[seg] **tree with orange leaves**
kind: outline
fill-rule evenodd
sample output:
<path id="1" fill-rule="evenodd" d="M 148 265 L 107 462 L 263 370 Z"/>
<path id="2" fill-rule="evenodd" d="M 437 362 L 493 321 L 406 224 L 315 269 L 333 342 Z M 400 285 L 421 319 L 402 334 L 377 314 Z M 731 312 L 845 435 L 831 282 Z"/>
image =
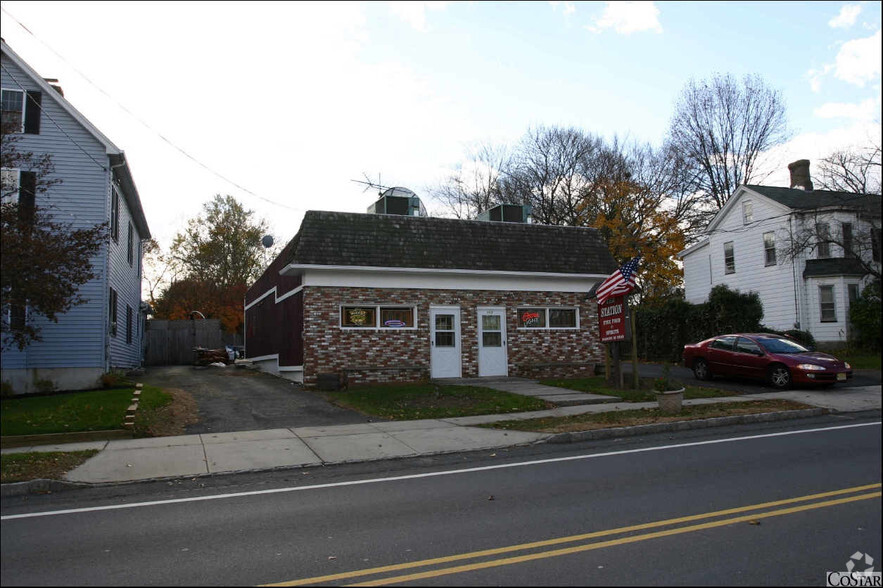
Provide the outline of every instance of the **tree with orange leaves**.
<path id="1" fill-rule="evenodd" d="M 192 311 L 198 310 L 207 318 L 219 318 L 224 332 L 242 333 L 244 321 L 243 300 L 248 286 L 260 275 L 276 252 L 261 245 L 261 238 L 269 232 L 267 221 L 253 218 L 254 212 L 246 209 L 233 197 L 217 195 L 204 205 L 202 214 L 188 221 L 187 227 L 177 234 L 165 259 L 176 268 L 174 273 L 180 278 L 171 282 L 154 302 L 154 317 L 169 319 L 188 319 Z"/>

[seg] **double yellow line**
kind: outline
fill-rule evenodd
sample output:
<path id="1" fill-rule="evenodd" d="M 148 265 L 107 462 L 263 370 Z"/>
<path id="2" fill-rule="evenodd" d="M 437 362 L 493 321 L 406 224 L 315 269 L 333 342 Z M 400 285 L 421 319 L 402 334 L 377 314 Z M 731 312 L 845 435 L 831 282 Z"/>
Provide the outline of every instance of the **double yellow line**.
<path id="1" fill-rule="evenodd" d="M 751 521 L 881 497 L 881 484 L 877 483 L 805 496 L 647 523 L 607 530 L 424 560 L 301 579 L 271 584 L 266 586 L 295 586 L 333 583 L 368 576 L 379 575 L 475 559 L 490 557 L 634 532 L 722 517 L 728 518 L 603 541 L 544 551 L 400 575 L 387 576 L 377 579 L 350 585 L 359 586 L 377 586 L 411 581 L 496 567 L 599 549 Z M 750 512 L 782 507 L 762 512 Z M 788 506 L 806 502 L 812 503 L 793 506 Z"/>

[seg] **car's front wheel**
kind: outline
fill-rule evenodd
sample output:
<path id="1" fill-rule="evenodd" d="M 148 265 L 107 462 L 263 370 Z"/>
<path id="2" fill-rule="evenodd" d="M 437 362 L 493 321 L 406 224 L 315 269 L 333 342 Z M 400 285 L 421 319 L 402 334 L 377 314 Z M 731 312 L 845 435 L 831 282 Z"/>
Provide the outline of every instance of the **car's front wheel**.
<path id="1" fill-rule="evenodd" d="M 701 359 L 696 359 L 693 366 L 693 371 L 695 376 L 698 380 L 703 381 L 712 379 L 712 375 L 708 365 L 705 360 Z"/>
<path id="2" fill-rule="evenodd" d="M 790 388 L 792 381 L 790 372 L 787 367 L 781 364 L 777 364 L 770 367 L 768 373 L 768 378 L 771 385 L 775 388 L 782 390 Z"/>

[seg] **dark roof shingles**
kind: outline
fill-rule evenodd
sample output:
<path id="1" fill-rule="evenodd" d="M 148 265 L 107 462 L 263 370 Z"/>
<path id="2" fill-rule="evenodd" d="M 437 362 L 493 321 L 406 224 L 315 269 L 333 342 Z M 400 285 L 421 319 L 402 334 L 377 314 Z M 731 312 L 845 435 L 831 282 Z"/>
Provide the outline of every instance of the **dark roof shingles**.
<path id="1" fill-rule="evenodd" d="M 616 269 L 616 265 L 600 233 L 592 228 L 459 220 L 428 217 L 415 217 L 320 211 L 307 211 L 301 225 L 299 242 L 287 261 L 294 264 L 500 271 L 542 272 L 588 274 L 608 274 Z"/>
<path id="2" fill-rule="evenodd" d="M 792 209 L 804 210 L 829 207 L 843 207 L 851 209 L 857 209 L 874 214 L 879 215 L 881 210 L 881 195 L 870 195 L 820 190 L 810 191 L 788 188 L 757 185 L 746 185 L 745 187 L 761 194 Z"/>

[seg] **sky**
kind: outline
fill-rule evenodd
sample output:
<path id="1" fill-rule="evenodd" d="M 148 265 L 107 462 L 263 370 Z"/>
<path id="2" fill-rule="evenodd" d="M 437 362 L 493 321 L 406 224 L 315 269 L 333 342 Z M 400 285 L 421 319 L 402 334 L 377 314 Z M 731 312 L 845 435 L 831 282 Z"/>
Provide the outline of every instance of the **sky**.
<path id="1" fill-rule="evenodd" d="M 445 212 L 429 195 L 477 144 L 513 144 L 532 126 L 573 126 L 608 139 L 615 136 L 659 146 L 663 140 L 678 97 L 687 82 L 722 74 L 758 74 L 785 99 L 791 140 L 766 155 L 767 185 L 788 185 L 787 163 L 804 157 L 814 162 L 836 150 L 880 140 L 881 84 L 881 3 L 877 2 L 227 2 L 51 2 L 3 1 L 0 25 L 4 41 L 43 77 L 57 78 L 68 100 L 126 154 L 152 234 L 164 248 L 215 194 L 230 194 L 267 221 L 278 245 L 295 235 L 306 210 L 365 212 L 378 193 L 355 180 L 406 187 L 419 194 L 431 215 Z"/>

